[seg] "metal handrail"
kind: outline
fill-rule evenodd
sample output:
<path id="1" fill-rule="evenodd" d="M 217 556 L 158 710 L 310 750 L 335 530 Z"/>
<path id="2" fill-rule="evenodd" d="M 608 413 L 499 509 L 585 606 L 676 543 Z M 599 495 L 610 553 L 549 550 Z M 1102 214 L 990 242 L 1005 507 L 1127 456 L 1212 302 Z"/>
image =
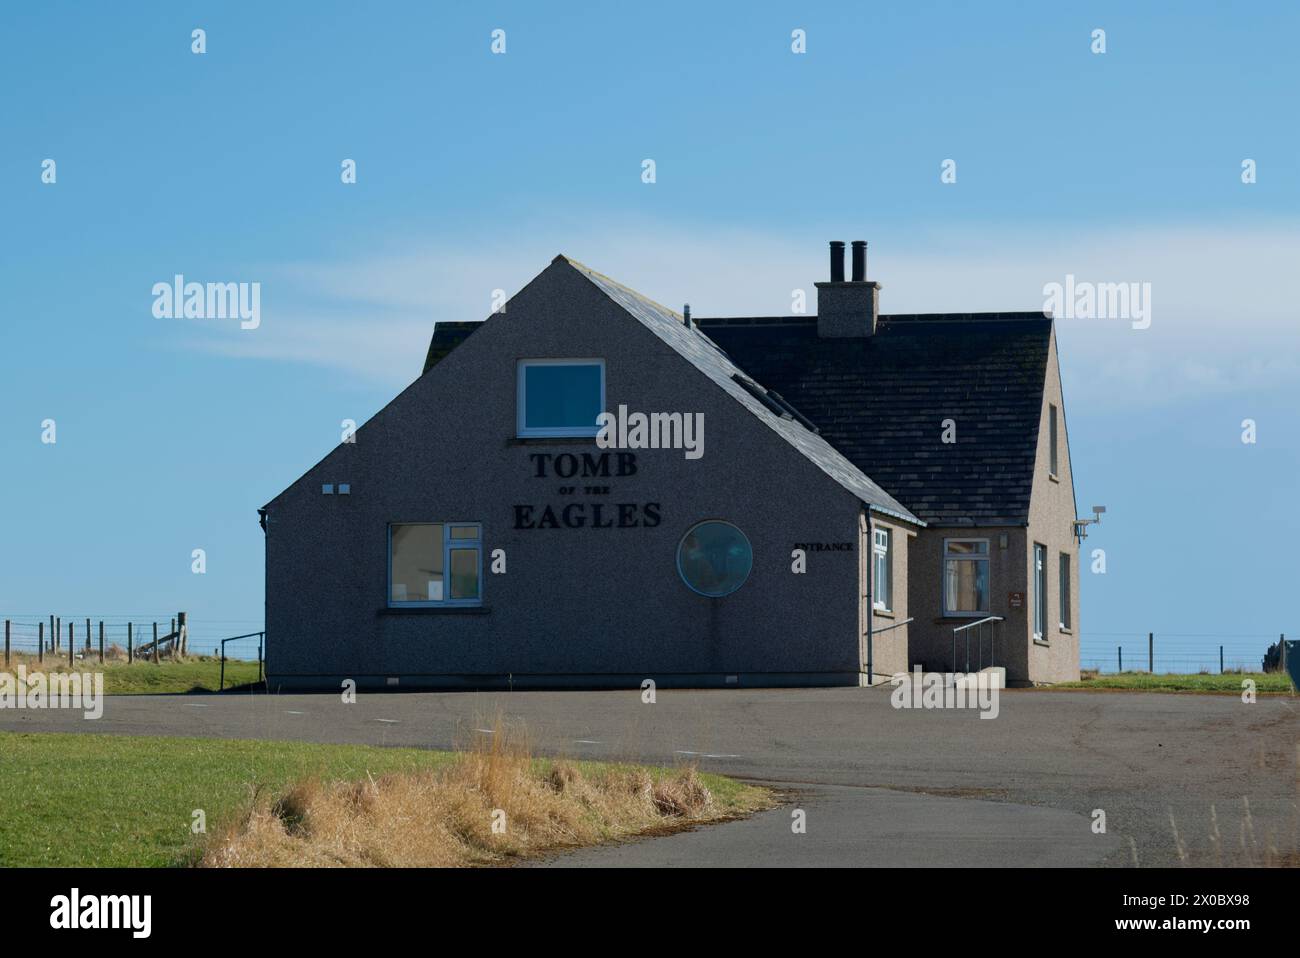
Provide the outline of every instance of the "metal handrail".
<path id="1" fill-rule="evenodd" d="M 910 617 L 906 619 L 881 629 L 872 628 L 872 634 L 880 634 L 887 631 L 904 626 L 914 621 L 914 618 Z"/>
<path id="2" fill-rule="evenodd" d="M 258 663 L 259 669 L 258 682 L 262 682 L 263 652 L 265 631 L 225 638 L 221 640 L 221 674 L 219 691 L 224 691 L 224 673 L 226 660 L 225 647 L 227 642 L 255 637 L 259 637 L 258 656 Z"/>
<path id="3" fill-rule="evenodd" d="M 953 672 L 956 672 L 957 650 L 957 633 L 988 624 L 1006 620 L 1001 616 L 987 616 L 987 617 L 953 628 Z M 969 632 L 966 636 L 966 672 L 970 673 L 970 662 L 969 649 L 970 637 Z M 990 629 L 990 666 L 994 664 L 995 660 L 993 643 L 995 637 Z M 978 645 L 979 662 L 982 670 L 982 636 Z"/>

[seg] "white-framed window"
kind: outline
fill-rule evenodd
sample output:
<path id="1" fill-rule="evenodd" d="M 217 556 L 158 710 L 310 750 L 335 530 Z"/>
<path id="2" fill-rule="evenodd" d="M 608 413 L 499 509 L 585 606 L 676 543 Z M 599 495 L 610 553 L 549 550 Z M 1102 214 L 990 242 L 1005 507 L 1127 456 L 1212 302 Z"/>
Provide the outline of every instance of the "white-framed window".
<path id="1" fill-rule="evenodd" d="M 889 612 L 893 610 L 892 595 L 892 534 L 890 529 L 875 527 L 873 531 L 873 583 L 873 609 Z"/>
<path id="2" fill-rule="evenodd" d="M 1071 628 L 1070 590 L 1070 556 L 1066 553 L 1060 553 L 1059 558 L 1059 607 L 1060 629 L 1067 630 Z"/>
<path id="3" fill-rule="evenodd" d="M 1033 543 L 1033 592 L 1034 614 L 1034 637 L 1040 641 L 1045 639 L 1047 634 L 1046 630 L 1048 593 L 1047 584 L 1047 551 L 1044 545 Z"/>
<path id="4" fill-rule="evenodd" d="M 1049 473 L 1053 476 L 1059 476 L 1058 437 L 1058 410 L 1054 404 L 1049 404 Z"/>
<path id="5" fill-rule="evenodd" d="M 518 361 L 517 380 L 517 436 L 522 437 L 595 437 L 599 430 L 597 419 L 605 407 L 605 365 L 602 359 L 527 359 Z"/>
<path id="6" fill-rule="evenodd" d="M 990 563 L 988 539 L 953 538 L 944 540 L 944 616 L 973 616 L 990 614 Z"/>
<path id="7" fill-rule="evenodd" d="M 481 524 L 473 522 L 416 522 L 389 524 L 389 554 L 388 603 L 390 607 L 412 607 L 465 606 L 481 604 L 482 562 Z"/>

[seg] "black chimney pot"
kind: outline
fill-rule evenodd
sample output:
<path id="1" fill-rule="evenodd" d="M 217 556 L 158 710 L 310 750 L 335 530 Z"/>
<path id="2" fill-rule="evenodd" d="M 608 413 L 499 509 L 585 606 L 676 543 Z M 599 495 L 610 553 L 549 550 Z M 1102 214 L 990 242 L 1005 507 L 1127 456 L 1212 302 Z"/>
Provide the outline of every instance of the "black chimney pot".
<path id="1" fill-rule="evenodd" d="M 865 282 L 866 276 L 866 255 L 867 241 L 852 241 L 852 282 Z"/>
<path id="2" fill-rule="evenodd" d="M 830 241 L 830 282 L 844 282 L 844 251 L 845 245 L 843 241 Z"/>

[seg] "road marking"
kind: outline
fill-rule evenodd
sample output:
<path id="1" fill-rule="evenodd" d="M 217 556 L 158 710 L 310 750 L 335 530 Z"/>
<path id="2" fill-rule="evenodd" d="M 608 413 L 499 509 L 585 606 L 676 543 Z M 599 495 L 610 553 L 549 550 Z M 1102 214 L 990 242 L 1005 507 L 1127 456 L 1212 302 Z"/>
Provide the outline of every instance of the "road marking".
<path id="1" fill-rule="evenodd" d="M 388 719 L 382 718 L 378 718 L 380 719 L 375 719 L 375 721 L 388 724 L 398 724 L 399 720 Z"/>
<path id="2" fill-rule="evenodd" d="M 301 715 L 306 713 L 302 711 L 286 710 L 286 714 L 297 715 Z"/>
<path id="3" fill-rule="evenodd" d="M 492 729 L 478 728 L 474 730 L 479 733 L 490 734 L 494 734 L 496 730 Z"/>
<path id="4" fill-rule="evenodd" d="M 186 703 L 188 707 L 203 708 L 209 707 L 207 704 L 197 703 Z"/>
<path id="5" fill-rule="evenodd" d="M 597 740 L 575 740 L 575 744 L 583 744 L 587 745 L 602 744 L 602 742 Z"/>
<path id="6" fill-rule="evenodd" d="M 713 759 L 732 758 L 739 758 L 743 756 L 737 754 L 721 753 L 702 753 L 694 751 L 684 750 L 676 750 L 673 754 L 678 754 L 692 756 L 696 756 Z"/>

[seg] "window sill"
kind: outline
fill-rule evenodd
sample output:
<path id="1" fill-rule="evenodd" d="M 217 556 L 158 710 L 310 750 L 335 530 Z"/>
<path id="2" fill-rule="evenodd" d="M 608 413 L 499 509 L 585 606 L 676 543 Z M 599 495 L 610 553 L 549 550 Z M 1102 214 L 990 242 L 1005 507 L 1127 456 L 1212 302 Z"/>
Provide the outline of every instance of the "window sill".
<path id="1" fill-rule="evenodd" d="M 419 606 L 407 608 L 395 607 L 388 607 L 380 608 L 377 612 L 378 616 L 393 615 L 453 615 L 457 614 L 478 615 L 490 613 L 490 607 L 481 606 Z"/>
<path id="2" fill-rule="evenodd" d="M 1049 472 L 1048 476 L 1049 480 L 1056 483 L 1061 482 L 1057 474 Z"/>
<path id="3" fill-rule="evenodd" d="M 1043 639 L 1038 637 L 1033 637 L 1033 644 L 1044 647 L 1050 647 L 1050 640 Z"/>
<path id="4" fill-rule="evenodd" d="M 873 606 L 872 611 L 873 615 L 879 617 L 891 619 L 895 619 L 895 614 L 894 610 L 875 607 Z"/>
<path id="5" fill-rule="evenodd" d="M 556 436 L 552 437 L 534 436 L 515 436 L 507 438 L 507 445 L 517 446 L 540 445 L 595 445 L 597 436 Z"/>
<path id="6" fill-rule="evenodd" d="M 1061 634 L 1066 635 L 1072 635 L 1073 633 L 1072 629 L 1068 627 L 1061 626 L 1058 630 Z"/>

